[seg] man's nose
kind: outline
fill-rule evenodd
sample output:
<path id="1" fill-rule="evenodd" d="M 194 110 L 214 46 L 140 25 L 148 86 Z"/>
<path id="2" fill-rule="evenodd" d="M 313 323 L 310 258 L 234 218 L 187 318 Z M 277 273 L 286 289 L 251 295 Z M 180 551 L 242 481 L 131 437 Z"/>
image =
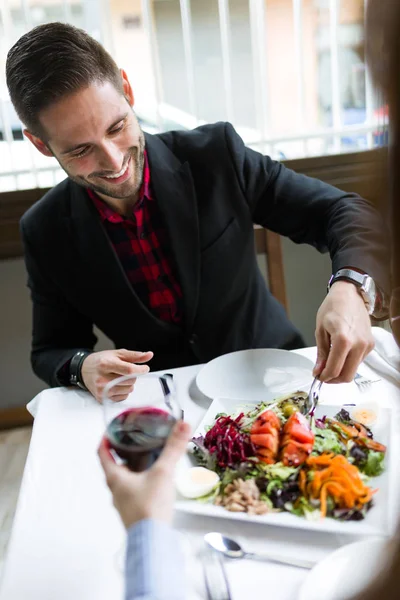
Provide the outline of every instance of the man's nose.
<path id="1" fill-rule="evenodd" d="M 104 145 L 101 149 L 100 155 L 99 157 L 101 168 L 111 174 L 117 173 L 122 169 L 124 157 L 123 153 L 115 144 L 110 142 Z"/>

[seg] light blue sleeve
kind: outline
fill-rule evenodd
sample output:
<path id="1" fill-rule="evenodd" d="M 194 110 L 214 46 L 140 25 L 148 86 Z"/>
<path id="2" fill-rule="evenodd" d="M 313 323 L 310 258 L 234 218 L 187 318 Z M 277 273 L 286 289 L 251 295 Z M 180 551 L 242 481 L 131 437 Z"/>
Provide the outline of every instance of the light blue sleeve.
<path id="1" fill-rule="evenodd" d="M 178 533 L 170 526 L 163 522 L 152 520 L 142 520 L 131 527 L 128 531 L 126 562 L 126 587 L 125 600 L 185 600 L 186 595 L 184 558 Z"/>

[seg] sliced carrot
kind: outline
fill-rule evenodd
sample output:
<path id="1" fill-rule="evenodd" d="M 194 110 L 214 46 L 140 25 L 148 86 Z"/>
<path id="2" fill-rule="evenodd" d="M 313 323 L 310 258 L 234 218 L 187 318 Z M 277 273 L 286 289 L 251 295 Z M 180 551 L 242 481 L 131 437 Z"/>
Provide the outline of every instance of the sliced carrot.
<path id="1" fill-rule="evenodd" d="M 327 512 L 327 495 L 326 486 L 327 484 L 323 485 L 325 486 L 322 486 L 320 498 L 321 508 L 321 516 L 324 517 L 326 516 Z"/>
<path id="2" fill-rule="evenodd" d="M 319 456 L 314 456 L 308 457 L 304 466 L 299 475 L 299 486 L 305 497 L 320 501 L 321 515 L 326 517 L 327 511 L 327 500 L 328 496 L 332 498 L 336 506 L 340 508 L 355 509 L 359 510 L 370 501 L 373 495 L 376 491 L 365 485 L 361 479 L 359 471 L 354 465 L 350 464 L 344 456 L 325 453 Z M 312 477 L 307 476 L 310 473 Z"/>
<path id="3" fill-rule="evenodd" d="M 305 471 L 302 469 L 299 474 L 299 486 L 301 491 L 304 496 L 307 496 L 306 489 L 306 484 L 307 480 Z"/>

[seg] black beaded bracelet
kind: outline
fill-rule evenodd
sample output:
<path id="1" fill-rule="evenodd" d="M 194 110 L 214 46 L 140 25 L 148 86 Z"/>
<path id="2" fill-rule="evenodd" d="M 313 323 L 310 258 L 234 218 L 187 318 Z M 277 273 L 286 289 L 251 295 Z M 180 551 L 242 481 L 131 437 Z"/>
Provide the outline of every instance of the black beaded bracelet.
<path id="1" fill-rule="evenodd" d="M 92 352 L 88 351 L 78 351 L 72 358 L 69 367 L 69 381 L 71 385 L 77 386 L 87 391 L 87 389 L 83 382 L 81 375 L 81 369 L 84 359 Z"/>

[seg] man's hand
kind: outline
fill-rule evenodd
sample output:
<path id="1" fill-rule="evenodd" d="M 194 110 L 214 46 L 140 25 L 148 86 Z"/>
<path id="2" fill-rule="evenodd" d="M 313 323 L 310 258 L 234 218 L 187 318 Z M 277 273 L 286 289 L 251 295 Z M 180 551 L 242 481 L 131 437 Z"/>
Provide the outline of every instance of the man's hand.
<path id="1" fill-rule="evenodd" d="M 351 382 L 359 365 L 374 347 L 374 342 L 371 329 L 370 318 L 364 302 L 355 285 L 349 282 L 339 281 L 333 284 L 328 294 L 317 313 L 316 334 L 317 350 L 317 361 L 312 374 L 323 382 L 336 383 Z"/>
<path id="2" fill-rule="evenodd" d="M 153 352 L 141 352 L 122 349 L 97 352 L 88 355 L 84 360 L 81 369 L 82 381 L 98 402 L 102 403 L 102 396 L 105 386 L 111 381 L 123 375 L 131 375 L 149 372 L 149 366 L 140 363 L 147 363 L 153 356 Z M 129 381 L 113 387 L 110 392 L 110 396 L 115 402 L 125 400 L 133 390 L 134 385 L 134 381 Z"/>
<path id="3" fill-rule="evenodd" d="M 159 458 L 149 470 L 138 473 L 130 472 L 127 467 L 116 464 L 110 452 L 108 439 L 103 438 L 98 451 L 100 461 L 106 476 L 106 480 L 113 496 L 114 505 L 118 511 L 126 528 L 141 520 L 149 518 L 166 522 L 171 522 L 175 495 L 174 478 L 174 469 L 177 462 L 185 452 L 190 435 L 190 426 L 181 420 L 174 427 Z"/>

